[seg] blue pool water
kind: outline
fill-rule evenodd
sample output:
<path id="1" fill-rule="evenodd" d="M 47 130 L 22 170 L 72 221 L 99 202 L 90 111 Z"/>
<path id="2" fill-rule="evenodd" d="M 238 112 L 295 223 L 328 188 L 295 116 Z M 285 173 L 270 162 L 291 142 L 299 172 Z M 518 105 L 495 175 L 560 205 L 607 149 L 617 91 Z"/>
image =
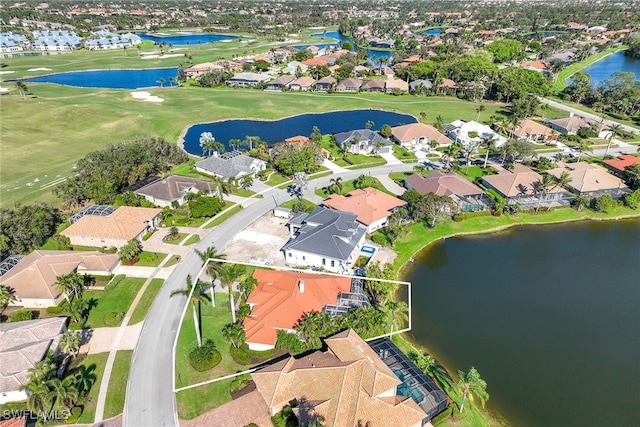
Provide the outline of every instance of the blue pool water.
<path id="1" fill-rule="evenodd" d="M 274 121 L 248 120 L 243 119 L 222 121 L 192 125 L 185 134 L 184 141 L 184 147 L 187 152 L 196 155 L 201 155 L 202 151 L 199 145 L 200 135 L 204 132 L 211 132 L 217 141 L 224 143 L 229 150 L 228 142 L 233 139 L 243 140 L 247 136 L 259 136 L 262 140 L 270 143 L 280 141 L 297 135 L 310 136 L 314 126 L 318 127 L 322 134 L 327 134 L 364 128 L 366 122 L 370 120 L 374 122 L 373 130 L 378 130 L 384 124 L 395 126 L 417 122 L 416 118 L 410 115 L 378 110 L 349 110 L 323 113 L 312 113 L 289 117 Z"/>
<path id="2" fill-rule="evenodd" d="M 152 41 L 160 44 L 164 42 L 167 44 L 178 45 L 186 45 L 188 44 L 193 45 L 230 40 L 240 39 L 238 36 L 212 33 L 201 33 L 167 36 L 159 36 L 146 33 L 140 33 L 139 36 L 144 40 Z"/>
<path id="3" fill-rule="evenodd" d="M 429 36 L 438 37 L 439 38 L 443 30 L 442 28 L 432 28 L 427 30 L 423 33 L 427 36 Z"/>
<path id="4" fill-rule="evenodd" d="M 372 255 L 376 252 L 376 248 L 374 247 L 368 246 L 364 246 L 361 248 L 361 252 Z"/>
<path id="5" fill-rule="evenodd" d="M 585 68 L 583 71 L 591 76 L 591 83 L 595 88 L 603 81 L 611 78 L 611 75 L 615 72 L 634 72 L 637 81 L 640 77 L 640 59 L 625 55 L 624 51 L 619 51 L 604 58 Z"/>
<path id="6" fill-rule="evenodd" d="M 174 67 L 169 68 L 161 68 L 130 70 L 114 69 L 116 70 L 102 70 L 69 72 L 53 74 L 25 79 L 26 82 L 37 82 L 52 83 L 76 87 L 99 88 L 122 89 L 136 89 L 160 86 L 159 80 L 163 78 L 165 82 L 163 86 L 170 86 L 169 77 L 176 78 L 178 73 L 178 69 Z"/>

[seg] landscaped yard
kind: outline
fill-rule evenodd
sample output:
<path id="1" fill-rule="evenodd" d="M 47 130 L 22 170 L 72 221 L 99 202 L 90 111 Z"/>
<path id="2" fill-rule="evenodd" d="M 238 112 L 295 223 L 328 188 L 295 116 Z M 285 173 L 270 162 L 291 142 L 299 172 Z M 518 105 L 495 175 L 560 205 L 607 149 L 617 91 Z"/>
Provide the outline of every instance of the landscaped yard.
<path id="1" fill-rule="evenodd" d="M 133 313 L 130 319 L 129 324 L 133 325 L 134 324 L 143 321 L 154 300 L 156 295 L 164 283 L 164 280 L 155 278 L 151 281 L 144 292 Z"/>
<path id="2" fill-rule="evenodd" d="M 139 261 L 134 264 L 135 266 L 144 267 L 155 267 L 159 266 L 162 261 L 168 254 L 160 253 L 143 251 L 139 256 Z"/>
<path id="3" fill-rule="evenodd" d="M 108 388 L 104 411 L 104 418 L 108 419 L 120 414 L 123 412 L 125 402 L 127 382 L 133 351 L 129 350 L 121 350 L 117 352 L 110 378 Z"/>
<path id="4" fill-rule="evenodd" d="M 244 208 L 240 205 L 231 204 L 227 203 L 227 205 L 222 213 L 219 213 L 212 221 L 207 224 L 205 228 L 211 228 L 220 224 Z"/>
<path id="5" fill-rule="evenodd" d="M 227 402 L 231 401 L 231 396 L 229 392 L 229 388 L 233 379 L 227 379 L 195 388 L 189 389 L 176 393 L 177 409 L 179 418 L 187 420 L 192 419 L 214 408 L 218 407 Z"/>
<path id="6" fill-rule="evenodd" d="M 303 198 L 301 200 L 305 207 L 304 211 L 306 211 L 310 212 L 318 206 L 312 202 L 308 200 Z M 293 199 L 288 201 L 281 204 L 280 203 L 280 207 L 291 209 L 298 201 L 297 197 Z"/>
<path id="7" fill-rule="evenodd" d="M 109 324 L 105 323 L 106 317 L 112 313 L 117 313 L 122 314 L 126 313 L 133 300 L 146 280 L 142 278 L 125 278 L 118 283 L 116 287 L 108 291 L 88 290 L 84 292 L 83 298 L 87 300 L 95 299 L 97 305 L 91 309 L 86 323 L 86 327 L 94 328 L 110 326 L 120 326 L 122 318 L 113 322 L 115 324 Z"/>
<path id="8" fill-rule="evenodd" d="M 91 388 L 83 411 L 78 421 L 79 424 L 93 424 L 100 386 L 109 352 L 99 353 L 100 354 L 81 355 L 74 359 L 71 364 L 67 369 L 67 375 L 74 375 L 79 372 L 86 378 L 90 380 Z"/>
<path id="9" fill-rule="evenodd" d="M 396 196 L 384 187 L 380 181 L 374 177 L 366 176 L 366 180 L 362 188 L 368 187 L 372 187 L 391 195 Z M 346 195 L 355 189 L 354 182 L 356 180 L 351 180 L 342 182 L 342 188 L 339 194 Z M 331 194 L 321 187 L 315 191 L 315 194 L 319 196 L 325 198 Z"/>

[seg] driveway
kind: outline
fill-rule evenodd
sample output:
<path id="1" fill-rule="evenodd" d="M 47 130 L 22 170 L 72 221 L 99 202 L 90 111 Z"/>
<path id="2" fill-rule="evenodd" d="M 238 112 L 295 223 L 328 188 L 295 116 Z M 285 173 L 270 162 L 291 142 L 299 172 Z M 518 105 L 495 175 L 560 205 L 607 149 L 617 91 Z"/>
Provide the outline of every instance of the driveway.
<path id="1" fill-rule="evenodd" d="M 401 195 L 406 190 L 397 184 L 390 178 L 389 178 L 388 174 L 378 174 L 373 176 L 378 179 L 386 189 L 393 193 L 397 195 Z"/>
<path id="2" fill-rule="evenodd" d="M 392 153 L 380 153 L 379 155 L 386 160 L 387 164 L 389 165 L 393 165 L 402 164 L 402 162 L 395 157 Z"/>
<path id="3" fill-rule="evenodd" d="M 105 327 L 99 328 L 83 330 L 82 343 L 80 349 L 81 353 L 93 354 L 112 351 L 110 350 L 120 327 Z M 134 325 L 127 326 L 119 344 L 118 350 L 133 350 L 139 337 L 143 322 L 140 322 Z"/>
<path id="4" fill-rule="evenodd" d="M 285 266 L 285 261 L 280 249 L 288 240 L 289 232 L 286 226 L 288 219 L 284 218 L 275 217 L 272 212 L 267 212 L 243 230 L 238 232 L 229 243 L 223 247 L 221 252 L 227 255 L 228 259 L 244 262 L 250 262 L 259 264 L 268 263 L 270 265 Z"/>

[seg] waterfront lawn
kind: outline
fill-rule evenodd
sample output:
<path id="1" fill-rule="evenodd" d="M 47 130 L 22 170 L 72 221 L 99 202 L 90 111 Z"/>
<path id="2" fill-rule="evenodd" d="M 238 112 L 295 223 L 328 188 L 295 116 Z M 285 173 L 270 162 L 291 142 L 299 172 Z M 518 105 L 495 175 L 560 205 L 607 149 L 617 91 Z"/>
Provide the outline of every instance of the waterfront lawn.
<path id="1" fill-rule="evenodd" d="M 551 90 L 556 93 L 560 92 L 567 87 L 566 80 L 579 71 L 596 62 L 602 58 L 610 54 L 627 48 L 623 46 L 619 46 L 604 50 L 603 52 L 588 57 L 582 61 L 576 62 L 561 70 L 556 77 L 555 83 L 552 86 Z"/>
<path id="2" fill-rule="evenodd" d="M 394 264 L 395 269 L 400 269 L 419 251 L 431 243 L 438 240 L 456 235 L 484 233 L 524 224 L 541 224 L 592 219 L 606 219 L 630 216 L 638 216 L 640 212 L 619 205 L 612 213 L 598 213 L 588 209 L 581 212 L 569 207 L 551 210 L 546 212 L 542 211 L 535 213 L 519 213 L 513 216 L 503 215 L 498 217 L 490 216 L 473 217 L 459 222 L 449 220 L 443 224 L 437 224 L 436 229 L 430 229 L 421 223 L 417 223 L 409 226 L 408 232 L 396 241 L 394 249 L 398 254 Z"/>
<path id="3" fill-rule="evenodd" d="M 142 278 L 127 278 L 120 281 L 115 288 L 108 291 L 87 290 L 84 293 L 83 299 L 90 301 L 95 300 L 96 306 L 91 309 L 85 326 L 89 328 L 94 328 L 112 326 L 120 326 L 121 320 L 109 325 L 105 322 L 105 318 L 112 313 L 119 313 L 123 314 L 127 312 L 133 300 L 146 280 Z"/>
<path id="4" fill-rule="evenodd" d="M 156 278 L 151 281 L 145 290 L 134 311 L 129 321 L 129 324 L 133 325 L 145 319 L 146 316 L 157 294 L 164 283 L 164 280 Z"/>
<path id="5" fill-rule="evenodd" d="M 112 371 L 109 382 L 104 411 L 104 418 L 108 419 L 123 413 L 126 396 L 126 392 L 128 377 L 133 351 L 131 350 L 122 350 L 117 351 Z"/>
<path id="6" fill-rule="evenodd" d="M 314 113 L 338 110 L 359 109 L 365 103 L 373 108 L 402 112 L 418 116 L 420 111 L 438 111 L 445 121 L 458 119 L 469 120 L 476 117 L 476 104 L 451 97 L 396 97 L 385 94 L 332 94 L 288 92 L 284 93 L 222 88 L 210 89 L 185 87 L 179 88 L 150 89 L 152 94 L 161 96 L 165 100 L 161 105 L 135 101 L 127 90 L 75 88 L 51 84 L 30 83 L 28 88 L 39 98 L 24 100 L 16 93 L 3 96 L 3 119 L 0 123 L 0 133 L 3 137 L 1 166 L 2 176 L 0 205 L 4 207 L 38 200 L 59 205 L 60 201 L 51 192 L 54 180 L 73 175 L 73 165 L 83 156 L 108 144 L 131 139 L 136 136 L 147 135 L 176 141 L 185 128 L 193 123 L 241 117 L 264 119 L 277 119 L 305 112 Z M 39 67 L 50 58 L 59 57 L 63 58 L 69 55 L 53 55 L 24 62 Z M 51 132 L 41 123 L 63 123 L 64 132 Z M 502 104 L 486 105 L 485 114 L 491 115 L 503 108 Z M 216 111 L 215 118 L 210 111 Z"/>
<path id="7" fill-rule="evenodd" d="M 87 355 L 80 355 L 73 359 L 67 370 L 66 376 L 74 375 L 81 372 L 85 378 L 90 379 L 91 388 L 87 397 L 83 411 L 78 421 L 78 424 L 92 424 L 94 420 L 100 385 L 109 353 L 104 351 L 103 353 Z"/>

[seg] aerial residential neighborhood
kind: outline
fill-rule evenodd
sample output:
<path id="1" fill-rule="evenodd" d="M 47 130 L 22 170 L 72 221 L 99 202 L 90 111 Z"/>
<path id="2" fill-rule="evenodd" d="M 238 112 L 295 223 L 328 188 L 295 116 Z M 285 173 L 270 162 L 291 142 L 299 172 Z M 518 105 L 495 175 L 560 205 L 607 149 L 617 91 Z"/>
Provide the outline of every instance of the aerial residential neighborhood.
<path id="1" fill-rule="evenodd" d="M 401 2 L 207 1 L 142 2 L 12 2 L 0 6 L 0 426 L 80 425 L 93 426 L 445 426 L 635 425 L 640 414 L 633 398 L 640 378 L 636 367 L 640 233 L 640 5 L 637 1 Z"/>

